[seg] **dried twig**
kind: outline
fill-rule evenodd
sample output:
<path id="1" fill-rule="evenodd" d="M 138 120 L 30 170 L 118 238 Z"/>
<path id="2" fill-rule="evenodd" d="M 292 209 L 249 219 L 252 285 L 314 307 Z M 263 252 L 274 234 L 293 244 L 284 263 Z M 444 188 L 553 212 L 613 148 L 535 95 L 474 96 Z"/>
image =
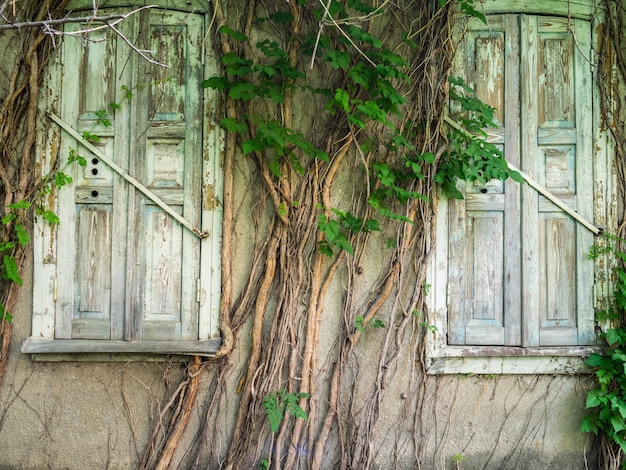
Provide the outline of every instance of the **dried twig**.
<path id="1" fill-rule="evenodd" d="M 26 21 L 14 23 L 8 22 L 5 24 L 0 24 L 0 31 L 40 27 L 55 34 L 60 35 L 69 34 L 62 31 L 54 29 L 53 26 L 74 23 L 101 23 L 106 24 L 115 21 L 115 24 L 143 10 L 156 7 L 156 5 L 148 5 L 136 9 L 126 14 L 115 14 L 104 16 L 91 15 L 82 17 L 67 17 L 55 19 L 50 19 L 35 21 Z M 77 33 L 84 33 L 94 31 L 101 27 L 95 27 L 82 30 Z"/>

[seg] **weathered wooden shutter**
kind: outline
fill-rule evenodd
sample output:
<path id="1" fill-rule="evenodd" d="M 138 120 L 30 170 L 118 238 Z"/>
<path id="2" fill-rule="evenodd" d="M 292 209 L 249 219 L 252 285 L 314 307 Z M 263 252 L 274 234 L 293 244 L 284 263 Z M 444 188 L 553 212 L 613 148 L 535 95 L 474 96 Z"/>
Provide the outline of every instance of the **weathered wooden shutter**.
<path id="1" fill-rule="evenodd" d="M 592 242 L 592 235 L 530 187 L 510 181 L 492 181 L 483 186 L 477 183 L 459 182 L 466 199 L 449 203 L 448 344 L 525 346 L 589 344 L 593 342 L 593 309 L 591 303 L 593 268 L 585 254 Z M 589 23 L 572 19 L 581 50 L 576 50 L 566 19 L 518 15 L 493 15 L 488 18 L 488 26 L 474 20 L 459 51 L 455 70 L 477 91 L 478 97 L 496 108 L 499 127 L 490 131 L 490 140 L 501 148 L 507 160 L 521 168 L 586 217 L 592 220 L 591 122 L 591 73 L 582 55 L 589 54 Z"/>
<path id="2" fill-rule="evenodd" d="M 59 204 L 60 228 L 57 265 L 58 287 L 55 338 L 145 340 L 199 340 L 200 240 L 89 152 L 79 149 L 89 163 L 75 173 L 74 191 L 61 191 Z M 122 40 L 110 31 L 93 34 L 86 48 L 77 40 L 64 40 L 63 118 L 78 129 L 98 135 L 101 150 L 188 220 L 200 227 L 203 171 L 202 132 L 202 16 L 170 11 L 148 10 L 122 23 L 123 33 L 143 49 L 154 51 L 153 58 L 170 66 L 166 69 L 149 64 L 130 50 Z M 111 102 L 123 103 L 108 128 L 96 124 L 95 112 Z M 125 100 L 126 93 L 132 93 L 132 98 Z"/>

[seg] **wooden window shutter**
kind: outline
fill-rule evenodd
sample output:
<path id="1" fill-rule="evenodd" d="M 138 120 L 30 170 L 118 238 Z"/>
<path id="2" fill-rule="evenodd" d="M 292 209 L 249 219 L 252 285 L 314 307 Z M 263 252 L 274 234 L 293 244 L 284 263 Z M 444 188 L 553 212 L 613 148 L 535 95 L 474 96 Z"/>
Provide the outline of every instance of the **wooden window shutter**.
<path id="1" fill-rule="evenodd" d="M 55 330 L 55 338 L 142 341 L 197 341 L 199 337 L 199 293 L 201 241 L 143 194 L 87 151 L 79 150 L 87 159 L 87 167 L 76 169 L 73 188 L 60 191 L 59 214 L 61 220 L 57 260 L 58 293 Z M 67 39 L 64 43 L 65 70 L 77 70 L 77 74 L 64 74 L 62 97 L 63 118 L 81 132 L 88 131 L 101 137 L 96 145 L 113 161 L 131 174 L 171 208 L 197 226 L 201 226 L 203 158 L 202 139 L 203 108 L 201 82 L 203 75 L 202 46 L 204 17 L 199 15 L 152 9 L 130 18 L 121 24 L 126 37 L 134 38 L 141 49 L 154 51 L 155 60 L 170 66 L 162 68 L 146 62 L 129 49 L 114 33 L 104 31 L 102 40 L 83 47 L 78 40 Z M 108 128 L 97 125 L 95 112 L 111 102 L 120 103 Z"/>
<path id="2" fill-rule="evenodd" d="M 483 186 L 469 182 L 459 182 L 465 199 L 449 202 L 448 344 L 456 345 L 556 346 L 590 344 L 594 341 L 592 295 L 593 265 L 585 256 L 593 241 L 592 234 L 528 186 L 509 181 L 492 181 Z M 592 76 L 583 56 L 590 57 L 590 31 L 588 22 L 572 20 L 581 49 L 576 49 L 566 19 L 520 15 L 493 15 L 488 17 L 488 26 L 474 20 L 459 50 L 454 73 L 461 75 L 476 90 L 478 97 L 496 108 L 499 127 L 489 131 L 490 141 L 501 147 L 506 159 L 526 172 L 584 216 L 592 220 L 591 96 Z"/>

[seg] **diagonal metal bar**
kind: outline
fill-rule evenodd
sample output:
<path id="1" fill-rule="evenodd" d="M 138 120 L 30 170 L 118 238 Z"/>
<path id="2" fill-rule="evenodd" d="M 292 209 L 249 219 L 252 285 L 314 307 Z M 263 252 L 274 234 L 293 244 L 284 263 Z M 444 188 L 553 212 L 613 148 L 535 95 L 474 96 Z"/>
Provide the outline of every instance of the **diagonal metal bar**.
<path id="1" fill-rule="evenodd" d="M 201 239 L 207 238 L 210 233 L 201 231 L 190 222 L 169 206 L 160 198 L 122 168 L 109 158 L 101 151 L 87 140 L 69 124 L 56 115 L 51 112 L 50 118 L 69 134 L 73 137 L 83 146 L 99 158 L 118 174 L 161 208 L 169 215 Z"/>
<path id="2" fill-rule="evenodd" d="M 587 220 L 582 216 L 572 209 L 564 202 L 546 188 L 534 180 L 531 176 L 519 169 L 513 164 L 505 160 L 510 170 L 517 172 L 526 182 L 530 186 L 586 228 L 596 235 L 600 235 L 603 233 L 603 229 L 597 227 Z M 468 135 L 472 135 L 457 122 L 445 115 L 444 119 L 447 124 L 456 129 Z"/>

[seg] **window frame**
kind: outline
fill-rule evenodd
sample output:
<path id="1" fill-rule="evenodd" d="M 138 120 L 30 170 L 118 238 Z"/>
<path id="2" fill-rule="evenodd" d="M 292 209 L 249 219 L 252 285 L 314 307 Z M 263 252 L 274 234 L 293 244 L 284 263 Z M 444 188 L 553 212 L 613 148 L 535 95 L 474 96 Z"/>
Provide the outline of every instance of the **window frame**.
<path id="1" fill-rule="evenodd" d="M 426 333 L 426 372 L 431 374 L 569 374 L 590 372 L 585 362 L 585 358 L 591 353 L 598 350 L 599 346 L 528 347 L 506 346 L 455 346 L 447 344 L 448 316 L 447 310 L 448 280 L 448 200 L 440 193 L 436 202 L 436 214 L 431 232 L 435 246 L 427 277 L 428 291 L 427 295 L 428 321 L 429 328 Z M 609 133 L 603 131 L 599 105 L 599 95 L 596 70 L 592 68 L 592 147 L 595 151 L 593 158 L 593 172 L 594 192 L 593 213 L 595 226 L 612 228 L 616 209 L 614 177 L 611 160 L 613 150 Z M 552 2 L 522 3 L 512 0 L 486 0 L 482 5 L 484 14 L 516 14 L 520 13 L 577 18 L 591 22 L 591 36 L 592 62 L 597 63 L 594 46 L 597 42 L 596 31 L 601 19 L 593 0 L 579 2 L 571 6 L 567 0 L 559 0 Z M 594 285 L 593 302 L 596 309 L 609 297 L 611 272 L 606 258 L 594 260 Z"/>
<path id="2" fill-rule="evenodd" d="M 103 339 L 55 339 L 57 272 L 55 243 L 59 242 L 57 228 L 40 220 L 35 221 L 33 239 L 33 303 L 31 336 L 22 344 L 22 351 L 39 360 L 65 360 L 78 357 L 94 360 L 115 360 L 120 358 L 139 357 L 144 359 L 156 355 L 212 355 L 220 348 L 219 311 L 221 291 L 221 260 L 223 171 L 222 167 L 223 133 L 216 123 L 218 94 L 212 89 L 199 89 L 199 93 L 204 102 L 201 109 L 203 123 L 201 147 L 202 173 L 199 177 L 201 190 L 197 197 L 201 200 L 202 224 L 201 230 L 209 233 L 209 237 L 200 240 L 198 244 L 202 284 L 198 286 L 199 302 L 206 302 L 207 306 L 199 309 L 197 340 L 140 340 L 134 341 Z M 39 142 L 41 175 L 49 174 L 54 168 L 57 154 L 62 161 L 67 151 L 68 135 L 46 117 L 46 122 L 42 122 Z M 39 105 L 42 116 L 60 107 L 64 64 L 62 54 L 58 53 L 52 59 L 47 70 L 46 92 Z M 182 13 L 202 16 L 205 29 L 212 19 L 206 5 L 199 1 L 176 1 L 152 2 L 161 4 L 159 10 L 174 10 Z M 218 74 L 217 60 L 209 44 L 200 48 L 201 72 L 204 77 Z M 81 5 L 89 15 L 91 2 L 72 1 L 69 7 L 78 15 Z M 46 208 L 58 212 L 59 198 L 54 193 L 45 200 Z M 129 8 L 129 2 L 109 0 L 99 8 Z M 71 145 L 84 155 L 92 155 L 75 141 Z M 63 187 L 60 191 L 74 191 Z M 188 280 L 196 285 L 197 279 Z"/>

